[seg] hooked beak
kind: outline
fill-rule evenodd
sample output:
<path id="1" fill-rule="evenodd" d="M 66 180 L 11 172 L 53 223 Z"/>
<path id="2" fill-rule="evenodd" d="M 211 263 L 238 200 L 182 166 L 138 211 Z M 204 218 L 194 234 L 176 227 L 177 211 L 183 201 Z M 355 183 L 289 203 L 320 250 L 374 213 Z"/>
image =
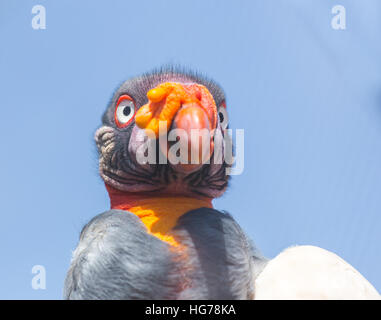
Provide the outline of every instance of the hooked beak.
<path id="1" fill-rule="evenodd" d="M 160 149 L 166 156 L 172 166 L 176 171 L 188 174 L 197 170 L 204 164 L 208 162 L 213 152 L 214 146 L 213 137 L 217 122 L 217 108 L 212 95 L 206 87 L 199 84 L 183 84 L 171 82 L 166 82 L 149 91 L 147 95 L 149 102 L 138 110 L 135 120 L 137 126 L 147 131 L 148 136 L 159 138 L 160 143 L 160 136 L 164 134 L 168 134 L 165 145 L 160 144 Z M 164 125 L 167 130 L 159 130 Z"/>

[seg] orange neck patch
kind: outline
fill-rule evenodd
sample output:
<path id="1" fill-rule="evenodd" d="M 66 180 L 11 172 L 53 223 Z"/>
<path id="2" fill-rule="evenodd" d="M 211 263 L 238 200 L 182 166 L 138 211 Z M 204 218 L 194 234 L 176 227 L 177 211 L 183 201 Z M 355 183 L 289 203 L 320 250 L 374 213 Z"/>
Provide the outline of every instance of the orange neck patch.
<path id="1" fill-rule="evenodd" d="M 116 189 L 106 184 L 106 188 L 109 194 L 111 203 L 111 208 L 128 211 L 133 213 L 138 216 L 147 228 L 148 232 L 173 246 L 177 246 L 179 245 L 175 239 L 169 233 L 175 226 L 179 218 L 188 211 L 204 207 L 213 208 L 212 199 L 208 198 L 198 198 L 170 196 L 162 195 L 155 196 L 144 194 L 137 194 L 130 192 L 124 192 Z"/>

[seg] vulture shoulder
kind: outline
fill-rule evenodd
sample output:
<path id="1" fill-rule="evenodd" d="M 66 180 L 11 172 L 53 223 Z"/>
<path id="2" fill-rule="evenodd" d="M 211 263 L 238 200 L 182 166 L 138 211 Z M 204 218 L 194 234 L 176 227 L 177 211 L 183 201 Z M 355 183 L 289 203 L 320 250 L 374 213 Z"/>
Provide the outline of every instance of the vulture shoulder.
<path id="1" fill-rule="evenodd" d="M 95 217 L 84 227 L 81 233 L 78 246 L 73 253 L 71 265 L 66 277 L 64 287 L 64 299 L 83 299 L 87 300 L 100 299 L 164 299 L 173 298 L 175 289 L 171 276 L 175 268 L 168 244 L 149 234 L 143 224 L 137 216 L 127 211 L 115 210 L 110 210 Z"/>

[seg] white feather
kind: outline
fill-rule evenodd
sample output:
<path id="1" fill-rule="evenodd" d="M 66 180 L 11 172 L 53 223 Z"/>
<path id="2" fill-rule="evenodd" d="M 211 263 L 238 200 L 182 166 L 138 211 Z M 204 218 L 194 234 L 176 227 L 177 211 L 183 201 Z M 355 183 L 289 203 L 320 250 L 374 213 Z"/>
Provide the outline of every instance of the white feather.
<path id="1" fill-rule="evenodd" d="M 377 299 L 381 299 L 381 297 L 377 291 L 360 273 L 344 260 L 335 254 L 331 252 L 315 246 L 296 246 L 285 250 L 268 263 L 256 280 L 255 284 L 255 300 L 272 299 Z"/>

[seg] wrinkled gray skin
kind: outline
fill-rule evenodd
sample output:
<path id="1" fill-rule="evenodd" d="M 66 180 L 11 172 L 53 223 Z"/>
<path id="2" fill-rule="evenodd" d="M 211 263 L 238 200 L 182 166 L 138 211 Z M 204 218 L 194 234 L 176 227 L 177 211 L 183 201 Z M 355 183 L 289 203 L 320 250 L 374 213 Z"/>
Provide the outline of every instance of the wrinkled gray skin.
<path id="1" fill-rule="evenodd" d="M 178 251 L 171 249 L 169 244 L 148 233 L 144 225 L 137 216 L 127 211 L 111 210 L 94 217 L 82 230 L 78 246 L 74 252 L 70 268 L 65 279 L 64 294 L 65 299 L 252 299 L 254 295 L 254 280 L 266 263 L 266 259 L 257 251 L 239 226 L 229 214 L 205 207 L 188 212 L 181 216 L 171 233 L 178 243 L 187 248 L 185 255 Z M 146 92 L 162 82 L 171 81 L 185 83 L 197 83 L 205 85 L 212 94 L 218 107 L 225 99 L 222 89 L 215 83 L 193 73 L 172 69 L 162 69 L 125 82 L 115 93 L 102 119 L 103 125 L 97 132 L 95 137 L 99 152 L 100 174 L 106 183 L 120 190 L 134 192 L 148 192 L 194 196 L 201 195 L 214 198 L 220 196 L 226 189 L 228 178 L 225 173 L 226 164 L 204 164 L 198 171 L 187 175 L 178 173 L 168 164 L 151 164 L 141 165 L 136 162 L 136 151 L 140 143 L 135 137 L 142 133 L 133 121 L 128 127 L 120 129 L 116 126 L 114 118 L 115 105 L 120 95 L 127 94 L 133 98 L 138 108 L 147 103 Z M 216 129 L 222 131 L 219 123 Z"/>

